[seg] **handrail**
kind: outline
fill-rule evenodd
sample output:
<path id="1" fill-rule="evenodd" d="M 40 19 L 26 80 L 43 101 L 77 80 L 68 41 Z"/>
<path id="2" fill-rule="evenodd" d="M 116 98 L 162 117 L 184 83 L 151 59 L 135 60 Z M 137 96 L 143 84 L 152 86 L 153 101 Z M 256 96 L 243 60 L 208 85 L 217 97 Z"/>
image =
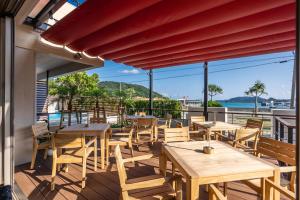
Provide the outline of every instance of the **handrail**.
<path id="1" fill-rule="evenodd" d="M 286 117 L 282 118 L 284 117 L 277 117 L 276 115 L 275 119 L 277 120 L 285 126 L 289 128 L 296 128 L 296 124 L 295 121 L 288 121 L 289 119 L 293 119 L 295 118 Z"/>
<path id="2" fill-rule="evenodd" d="M 221 114 L 234 114 L 249 115 L 266 116 L 275 117 L 279 117 L 295 119 L 296 117 L 296 115 L 291 115 L 277 114 L 273 114 L 265 112 L 260 112 L 256 113 L 252 112 L 234 111 L 208 111 L 208 113 L 214 114 L 212 113 Z M 153 108 L 153 110 L 158 110 L 166 112 L 186 112 L 197 113 L 202 112 L 204 111 L 190 110 L 183 110 L 167 109 Z M 46 115 L 51 114 L 60 114 L 61 112 L 45 112 L 43 113 L 37 113 L 38 116 Z M 71 112 L 90 112 L 94 110 L 92 110 L 75 110 Z M 149 110 L 149 108 L 144 108 L 134 109 L 130 108 L 129 110 Z M 62 112 L 66 113 L 70 112 L 71 111 L 65 110 Z"/>

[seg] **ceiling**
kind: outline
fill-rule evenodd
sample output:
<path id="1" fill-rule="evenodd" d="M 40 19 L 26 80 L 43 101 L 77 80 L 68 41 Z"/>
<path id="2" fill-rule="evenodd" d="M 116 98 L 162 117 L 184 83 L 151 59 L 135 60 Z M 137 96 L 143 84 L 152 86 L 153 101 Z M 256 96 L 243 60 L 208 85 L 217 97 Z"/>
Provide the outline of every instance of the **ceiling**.
<path id="1" fill-rule="evenodd" d="M 166 67 L 201 62 L 248 56 L 294 50 L 296 45 L 295 22 L 295 0 L 282 0 L 278 1 L 270 0 L 259 1 L 247 0 L 216 0 L 212 1 L 202 0 L 149 0 L 145 1 L 135 0 L 124 1 L 120 0 L 88 0 L 41 35 L 43 38 L 52 43 L 66 46 L 70 49 L 87 54 L 91 56 L 96 56 L 139 68 L 148 69 Z"/>

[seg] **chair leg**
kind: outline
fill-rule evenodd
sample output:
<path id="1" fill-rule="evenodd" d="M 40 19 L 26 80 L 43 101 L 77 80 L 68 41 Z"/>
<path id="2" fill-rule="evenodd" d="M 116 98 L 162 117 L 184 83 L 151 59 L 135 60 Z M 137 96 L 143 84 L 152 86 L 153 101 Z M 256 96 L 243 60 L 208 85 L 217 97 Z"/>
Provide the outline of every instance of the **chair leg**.
<path id="1" fill-rule="evenodd" d="M 44 154 L 43 159 L 46 160 L 47 159 L 48 149 L 49 148 L 46 148 Z"/>
<path id="2" fill-rule="evenodd" d="M 107 142 L 106 146 L 106 150 L 105 148 L 106 152 L 106 160 L 107 166 L 109 164 L 110 152 L 110 146 Z"/>
<path id="3" fill-rule="evenodd" d="M 52 192 L 55 188 L 55 182 L 56 170 L 57 164 L 55 158 L 52 163 L 52 168 L 51 183 L 51 190 Z"/>
<path id="4" fill-rule="evenodd" d="M 174 178 L 176 168 L 175 167 L 175 166 L 172 162 L 172 175 Z M 175 181 L 172 181 L 172 186 L 175 190 Z"/>
<path id="5" fill-rule="evenodd" d="M 30 169 L 33 169 L 35 164 L 37 151 L 38 147 L 37 145 L 33 145 L 32 159 Z"/>
<path id="6" fill-rule="evenodd" d="M 223 191 L 223 195 L 226 196 L 227 196 L 228 190 L 228 183 L 224 182 L 224 184 L 223 188 L 224 186 Z"/>
<path id="7" fill-rule="evenodd" d="M 134 153 L 132 143 L 128 143 L 130 144 L 128 145 L 131 152 L 131 156 L 134 157 Z"/>
<path id="8" fill-rule="evenodd" d="M 69 164 L 65 164 L 64 171 L 64 172 L 68 173 L 68 168 L 69 170 L 68 165 Z"/>
<path id="9" fill-rule="evenodd" d="M 86 166 L 87 158 L 84 157 L 83 159 L 83 163 L 82 167 L 83 165 L 82 174 L 82 188 L 85 188 L 86 182 Z"/>
<path id="10" fill-rule="evenodd" d="M 97 171 L 97 140 L 95 140 L 94 149 L 94 171 Z"/>
<path id="11" fill-rule="evenodd" d="M 180 179 L 181 180 L 176 180 L 175 186 L 176 188 L 175 187 L 176 195 L 176 200 L 182 200 L 182 180 Z"/>

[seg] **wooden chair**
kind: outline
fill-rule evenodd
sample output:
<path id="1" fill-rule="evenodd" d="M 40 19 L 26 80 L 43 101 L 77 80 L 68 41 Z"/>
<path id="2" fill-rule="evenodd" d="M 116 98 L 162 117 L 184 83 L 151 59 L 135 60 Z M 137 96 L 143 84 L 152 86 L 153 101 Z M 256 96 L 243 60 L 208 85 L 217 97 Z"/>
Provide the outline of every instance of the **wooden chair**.
<path id="1" fill-rule="evenodd" d="M 252 151 L 256 150 L 257 146 L 257 144 L 262 133 L 263 126 L 263 122 L 262 120 L 252 119 L 248 119 L 246 124 L 243 128 L 236 130 L 235 134 L 232 136 L 228 135 L 228 136 L 223 135 L 220 133 L 218 134 L 219 138 L 221 138 L 229 143 L 235 147 L 244 149 L 246 151 Z M 252 143 L 252 147 L 248 146 L 251 141 Z"/>
<path id="2" fill-rule="evenodd" d="M 195 122 L 205 122 L 205 116 L 191 116 L 190 119 L 190 125 L 189 123 L 190 130 L 195 131 L 197 130 L 197 128 L 194 123 Z"/>
<path id="3" fill-rule="evenodd" d="M 295 192 L 296 167 L 296 146 L 293 144 L 286 143 L 269 138 L 263 137 L 261 137 L 259 141 L 257 146 L 257 150 L 255 150 L 255 155 L 258 156 L 262 156 L 262 155 L 270 158 L 275 159 L 279 162 L 280 162 L 286 165 L 280 167 L 280 172 L 283 173 L 290 173 L 290 181 L 285 178 L 281 178 L 281 185 L 284 187 L 288 188 L 290 191 Z M 243 181 L 243 183 L 244 183 L 254 190 L 258 192 L 259 194 L 263 194 L 261 183 L 260 179 L 253 179 L 255 180 L 251 180 Z"/>
<path id="4" fill-rule="evenodd" d="M 115 155 L 121 189 L 120 199 L 125 200 L 136 199 L 134 200 L 141 199 L 173 199 L 182 200 L 182 189 L 181 191 L 182 186 L 181 177 L 178 176 L 170 178 L 166 178 L 161 175 L 155 174 L 157 175 L 152 175 L 138 178 L 128 179 L 125 168 L 124 163 L 138 161 L 142 160 L 149 159 L 153 156 L 152 154 L 123 159 L 121 153 L 119 145 L 115 146 Z M 169 184 L 175 180 L 175 190 L 173 189 L 171 184 Z M 148 193 L 144 193 L 141 197 L 141 193 L 145 191 L 146 188 Z M 143 191 L 139 192 L 140 188 Z"/>
<path id="5" fill-rule="evenodd" d="M 47 157 L 48 149 L 51 148 L 51 137 L 52 131 L 51 133 L 48 129 L 48 125 L 46 122 L 42 122 L 34 125 L 32 125 L 33 141 L 33 146 L 32 159 L 30 169 L 33 169 L 35 164 L 37 152 L 39 150 L 45 150 L 44 155 L 44 159 L 48 158 Z"/>
<path id="6" fill-rule="evenodd" d="M 110 150 L 112 146 L 116 146 L 117 145 L 122 146 L 126 146 L 130 149 L 132 157 L 133 157 L 133 154 L 132 137 L 134 129 L 132 128 L 123 128 L 121 129 L 117 129 L 117 131 L 110 132 L 106 140 L 106 155 L 107 163 L 109 162 Z"/>
<path id="7" fill-rule="evenodd" d="M 146 112 L 137 112 L 136 115 L 141 116 L 146 116 Z"/>
<path id="8" fill-rule="evenodd" d="M 170 128 L 171 127 L 172 115 L 170 114 L 166 114 L 166 116 L 162 124 L 161 125 L 158 121 L 158 126 L 157 124 L 158 130 L 161 130 L 165 128 Z"/>
<path id="9" fill-rule="evenodd" d="M 196 122 L 205 122 L 205 116 L 191 116 L 190 121 L 189 127 L 190 133 L 190 137 L 193 139 L 197 140 L 201 139 L 205 139 L 206 135 L 205 136 L 206 131 L 202 129 L 201 129 L 195 124 L 193 123 Z"/>
<path id="10" fill-rule="evenodd" d="M 155 134 L 156 124 L 157 120 L 156 119 L 146 118 L 139 118 L 135 121 L 136 135 L 136 141 L 139 145 L 139 143 L 149 142 L 153 143 L 155 140 L 156 139 L 155 136 L 156 132 Z M 141 139 L 141 135 L 142 137 L 147 136 L 148 136 L 149 139 L 147 140 Z"/>
<path id="11" fill-rule="evenodd" d="M 168 128 L 164 129 L 164 141 L 165 143 L 172 142 L 186 142 L 190 140 L 189 129 L 189 127 L 184 127 L 180 128 Z"/>
<path id="12" fill-rule="evenodd" d="M 86 139 L 84 134 L 74 134 L 65 132 L 61 133 L 53 134 L 51 139 L 52 143 L 53 155 L 52 171 L 51 182 L 51 190 L 53 191 L 55 188 L 55 180 L 57 165 L 59 165 L 58 170 L 61 164 L 82 163 L 82 188 L 85 188 L 86 174 L 87 157 L 94 151 L 94 170 L 97 171 L 97 136 L 92 137 L 86 144 Z M 67 165 L 65 170 L 68 171 Z"/>
<path id="13" fill-rule="evenodd" d="M 213 184 L 209 184 L 208 188 L 209 196 L 209 200 L 227 200 L 227 196 L 223 195 L 219 189 Z"/>
<path id="14" fill-rule="evenodd" d="M 272 190 L 276 190 L 278 191 L 286 197 L 287 197 L 292 200 L 296 200 L 296 196 L 295 193 L 288 190 L 280 185 L 277 184 L 270 180 L 271 179 L 265 178 L 264 181 L 265 189 L 264 193 L 264 197 L 263 199 L 267 200 L 271 200 L 273 199 L 271 193 L 272 195 Z"/>

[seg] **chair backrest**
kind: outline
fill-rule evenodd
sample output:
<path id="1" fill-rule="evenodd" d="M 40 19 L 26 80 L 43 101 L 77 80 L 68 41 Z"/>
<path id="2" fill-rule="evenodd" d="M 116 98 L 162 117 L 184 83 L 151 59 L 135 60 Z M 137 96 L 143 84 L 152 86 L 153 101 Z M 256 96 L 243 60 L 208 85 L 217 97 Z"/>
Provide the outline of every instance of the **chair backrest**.
<path id="1" fill-rule="evenodd" d="M 180 121 L 176 121 L 176 128 L 182 128 L 183 127 L 183 123 Z"/>
<path id="2" fill-rule="evenodd" d="M 65 132 L 58 132 L 57 134 L 53 134 L 51 140 L 53 150 L 54 149 L 59 148 L 64 149 L 73 148 L 79 148 L 84 147 L 85 143 L 85 135 L 83 134 L 76 134 Z"/>
<path id="3" fill-rule="evenodd" d="M 259 130 L 251 128 L 240 128 L 242 129 L 237 129 L 236 131 L 235 138 L 236 140 L 243 139 L 242 141 L 256 141 L 258 139 L 259 135 Z"/>
<path id="4" fill-rule="evenodd" d="M 146 116 L 146 112 L 138 112 L 137 114 L 140 116 Z"/>
<path id="5" fill-rule="evenodd" d="M 188 127 L 185 127 L 181 128 L 170 128 L 164 129 L 164 142 L 184 142 L 189 141 L 189 129 Z"/>
<path id="6" fill-rule="evenodd" d="M 98 117 L 100 118 L 95 117 L 97 118 L 92 117 L 91 119 L 90 117 L 90 123 L 107 123 L 107 119 L 106 118 L 102 118 Z"/>
<path id="7" fill-rule="evenodd" d="M 165 118 L 166 120 L 166 124 L 169 129 L 171 126 L 172 119 L 172 115 L 170 114 L 166 114 Z"/>
<path id="8" fill-rule="evenodd" d="M 127 176 L 126 174 L 126 170 L 124 164 L 124 163 L 121 152 L 120 147 L 121 146 L 117 145 L 114 152 L 116 161 L 117 167 L 121 188 L 126 185 Z"/>
<path id="9" fill-rule="evenodd" d="M 136 125 L 139 127 L 151 127 L 155 125 L 156 121 L 156 119 L 150 118 L 138 118 L 136 121 Z"/>
<path id="10" fill-rule="evenodd" d="M 205 122 L 205 116 L 191 116 L 190 121 L 190 125 L 194 124 L 192 123 L 195 122 Z"/>
<path id="11" fill-rule="evenodd" d="M 263 121 L 258 119 L 248 119 L 245 127 L 248 128 L 253 128 L 251 129 L 256 128 L 258 128 L 256 129 L 262 130 L 263 126 Z"/>
<path id="12" fill-rule="evenodd" d="M 264 181 L 265 186 L 264 193 L 265 193 L 264 195 L 266 200 L 271 199 L 272 199 L 272 195 L 271 189 L 275 189 L 274 190 L 279 192 L 283 195 L 289 199 L 294 200 L 296 200 L 296 194 L 293 192 L 283 187 L 282 186 L 275 183 L 267 178 L 265 178 Z"/>
<path id="13" fill-rule="evenodd" d="M 37 136 L 43 135 L 49 133 L 48 126 L 49 125 L 45 122 L 40 122 L 42 123 L 39 123 L 32 125 L 32 130 L 34 138 L 35 137 L 39 137 Z"/>
<path id="14" fill-rule="evenodd" d="M 294 166 L 296 165 L 296 145 L 283 142 L 272 139 L 273 138 L 260 137 L 260 139 L 257 146 L 257 153 L 260 154 L 272 157 L 279 161 L 283 162 L 289 165 Z"/>

